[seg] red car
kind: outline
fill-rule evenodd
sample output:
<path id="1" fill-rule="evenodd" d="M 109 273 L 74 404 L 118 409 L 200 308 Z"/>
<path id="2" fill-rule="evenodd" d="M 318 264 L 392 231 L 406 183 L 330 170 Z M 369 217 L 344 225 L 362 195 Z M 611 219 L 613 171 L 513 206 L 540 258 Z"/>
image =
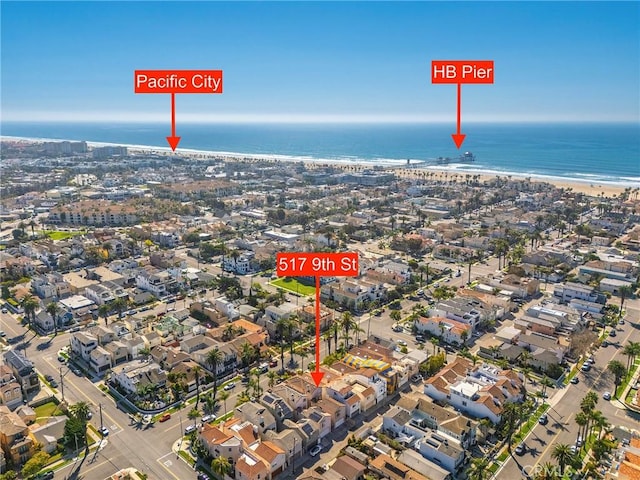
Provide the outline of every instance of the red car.
<path id="1" fill-rule="evenodd" d="M 271 360 L 269 363 L 269 367 L 276 367 L 278 365 L 278 361 L 276 360 Z"/>
<path id="2" fill-rule="evenodd" d="M 164 422 L 170 419 L 172 414 L 166 413 L 160 417 L 159 422 Z"/>

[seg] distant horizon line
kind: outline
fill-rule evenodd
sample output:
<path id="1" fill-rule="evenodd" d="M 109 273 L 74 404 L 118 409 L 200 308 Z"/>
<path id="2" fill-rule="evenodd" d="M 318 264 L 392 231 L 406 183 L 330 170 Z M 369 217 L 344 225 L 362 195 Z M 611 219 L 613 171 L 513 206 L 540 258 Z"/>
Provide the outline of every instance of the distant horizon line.
<path id="1" fill-rule="evenodd" d="M 455 126 L 455 115 L 415 115 L 327 114 L 314 115 L 302 114 L 222 114 L 218 115 L 183 113 L 177 113 L 176 118 L 178 126 L 188 124 L 349 124 L 451 124 Z M 170 112 L 139 114 L 109 112 L 104 114 L 80 113 L 82 114 L 47 112 L 25 112 L 17 114 L 3 114 L 0 124 L 19 123 L 57 123 L 62 124 L 80 122 L 86 123 L 149 124 L 170 124 Z M 463 117 L 462 133 L 466 124 L 497 124 L 510 123 L 533 124 L 569 124 L 640 124 L 640 117 L 621 117 L 553 116 L 545 117 L 538 115 L 511 115 L 487 116 L 470 114 Z"/>

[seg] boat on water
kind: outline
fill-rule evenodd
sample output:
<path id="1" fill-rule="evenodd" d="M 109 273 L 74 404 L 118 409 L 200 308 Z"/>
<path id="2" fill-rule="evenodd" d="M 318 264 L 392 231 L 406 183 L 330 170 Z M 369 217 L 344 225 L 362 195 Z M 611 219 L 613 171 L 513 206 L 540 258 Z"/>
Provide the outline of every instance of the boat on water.
<path id="1" fill-rule="evenodd" d="M 455 163 L 473 163 L 476 159 L 472 152 L 468 152 L 468 151 L 455 158 L 447 157 L 438 157 L 436 160 L 436 164 L 441 165 Z"/>

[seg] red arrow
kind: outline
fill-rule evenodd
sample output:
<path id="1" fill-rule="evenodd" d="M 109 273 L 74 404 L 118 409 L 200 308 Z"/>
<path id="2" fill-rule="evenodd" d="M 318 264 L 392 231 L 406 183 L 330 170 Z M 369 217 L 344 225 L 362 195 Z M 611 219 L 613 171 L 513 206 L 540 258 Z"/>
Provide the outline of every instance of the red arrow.
<path id="1" fill-rule="evenodd" d="M 175 124 L 175 93 L 171 93 L 171 119 L 172 125 L 171 136 L 167 137 L 166 138 L 172 150 L 175 151 L 181 138 L 182 137 L 176 136 L 175 129 L 176 131 Z"/>
<path id="2" fill-rule="evenodd" d="M 467 135 L 461 133 L 461 83 L 457 83 L 457 133 L 452 135 L 453 140 L 459 150 L 466 136 Z"/>
<path id="3" fill-rule="evenodd" d="M 316 303 L 315 308 L 316 312 L 316 334 L 315 357 L 315 372 L 312 372 L 311 375 L 316 385 L 319 386 L 322 379 L 325 373 L 319 371 L 320 363 L 320 276 L 316 276 Z"/>

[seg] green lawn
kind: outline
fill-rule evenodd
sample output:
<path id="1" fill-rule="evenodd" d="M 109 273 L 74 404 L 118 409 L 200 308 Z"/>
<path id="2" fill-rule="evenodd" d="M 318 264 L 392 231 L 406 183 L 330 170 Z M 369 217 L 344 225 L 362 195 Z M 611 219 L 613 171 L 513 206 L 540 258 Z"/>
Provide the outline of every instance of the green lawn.
<path id="1" fill-rule="evenodd" d="M 61 231 L 45 231 L 45 233 L 50 239 L 55 240 L 62 240 L 74 237 L 75 236 L 82 235 L 86 233 L 85 231 L 75 231 L 71 232 Z"/>
<path id="2" fill-rule="evenodd" d="M 49 402 L 35 408 L 36 417 L 45 417 L 58 416 L 63 415 L 63 413 L 54 402 Z"/>
<path id="3" fill-rule="evenodd" d="M 283 278 L 279 278 L 272 281 L 271 285 L 302 295 L 310 295 L 315 294 L 315 286 L 311 286 L 305 285 L 301 283 L 294 278 L 290 277 L 285 277 Z"/>

